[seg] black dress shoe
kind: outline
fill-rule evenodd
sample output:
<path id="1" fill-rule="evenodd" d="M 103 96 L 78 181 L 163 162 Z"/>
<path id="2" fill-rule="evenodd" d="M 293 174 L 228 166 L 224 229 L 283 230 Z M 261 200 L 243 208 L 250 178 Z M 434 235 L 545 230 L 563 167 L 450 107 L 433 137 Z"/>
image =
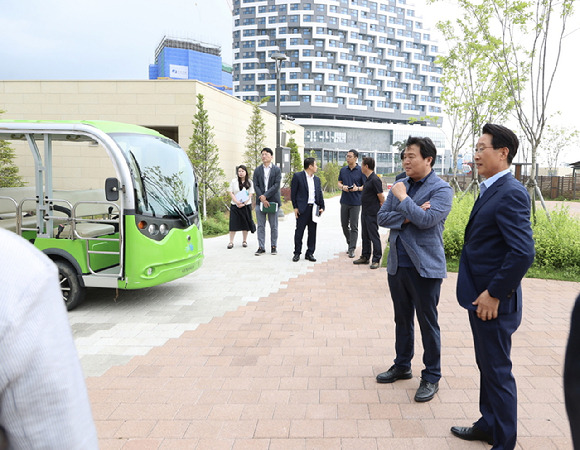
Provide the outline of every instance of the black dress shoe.
<path id="1" fill-rule="evenodd" d="M 354 250 L 348 250 L 347 253 L 349 258 L 354 258 L 355 256 Z"/>
<path id="2" fill-rule="evenodd" d="M 477 440 L 486 442 L 491 445 L 493 445 L 493 437 L 489 434 L 481 430 L 474 426 L 470 427 L 462 427 L 452 426 L 451 429 L 451 433 L 457 437 L 464 440 L 473 441 Z"/>
<path id="3" fill-rule="evenodd" d="M 406 369 L 393 365 L 389 370 L 380 374 L 376 376 L 376 381 L 379 383 L 391 383 L 397 380 L 402 379 L 408 379 L 412 378 L 412 372 L 410 368 Z"/>
<path id="4" fill-rule="evenodd" d="M 258 248 L 258 249 L 255 253 L 256 256 L 258 256 L 265 253 L 265 249 L 261 248 Z"/>
<path id="5" fill-rule="evenodd" d="M 316 260 L 313 255 L 305 255 L 305 259 L 312 262 L 316 262 Z"/>
<path id="6" fill-rule="evenodd" d="M 294 255 L 292 259 L 293 262 L 298 262 L 300 258 L 300 255 Z"/>
<path id="7" fill-rule="evenodd" d="M 434 383 L 431 383 L 425 380 L 421 379 L 420 385 L 415 395 L 414 400 L 417 402 L 426 402 L 431 400 L 438 391 L 439 387 L 438 386 L 438 382 Z"/>

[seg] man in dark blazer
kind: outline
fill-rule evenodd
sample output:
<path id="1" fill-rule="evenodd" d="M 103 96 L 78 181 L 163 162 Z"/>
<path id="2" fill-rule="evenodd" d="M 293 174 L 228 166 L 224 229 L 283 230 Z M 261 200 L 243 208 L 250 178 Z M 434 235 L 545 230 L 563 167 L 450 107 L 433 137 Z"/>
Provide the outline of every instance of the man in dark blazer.
<path id="1" fill-rule="evenodd" d="M 571 429 L 572 438 L 574 449 L 580 450 L 580 352 L 580 296 L 577 297 L 572 316 L 570 330 L 565 359 L 564 372 L 564 386 L 565 402 Z"/>
<path id="2" fill-rule="evenodd" d="M 473 208 L 466 228 L 458 275 L 457 296 L 460 305 L 467 309 L 473 336 L 476 360 L 480 373 L 480 387 L 479 408 L 482 416 L 470 427 L 452 427 L 451 432 L 461 439 L 486 441 L 493 445 L 493 449 L 515 449 L 517 436 L 517 391 L 515 379 L 512 373 L 511 351 L 512 335 L 520 324 L 522 316 L 522 298 L 521 281 L 534 260 L 535 252 L 530 221 L 530 199 L 524 186 L 511 175 L 510 166 L 519 144 L 517 137 L 512 131 L 500 125 L 486 124 L 476 146 L 474 160 L 480 175 L 486 179 L 480 186 L 480 195 Z"/>
<path id="3" fill-rule="evenodd" d="M 324 210 L 325 206 L 322 192 L 320 179 L 314 175 L 318 169 L 314 158 L 306 158 L 304 161 L 304 171 L 295 173 L 291 182 L 291 199 L 296 219 L 296 226 L 294 238 L 294 252 L 293 261 L 297 262 L 300 258 L 302 247 L 302 242 L 305 229 L 308 227 L 307 249 L 304 258 L 315 263 L 314 253 L 316 244 L 316 232 L 317 224 L 313 219 L 313 214 L 321 214 Z"/>
<path id="4" fill-rule="evenodd" d="M 263 165 L 258 166 L 255 170 L 253 176 L 253 184 L 257 200 L 255 210 L 258 224 L 257 231 L 258 243 L 259 247 L 255 254 L 257 257 L 265 252 L 265 226 L 267 218 L 270 225 L 271 235 L 271 254 L 277 254 L 278 220 L 277 206 L 281 205 L 280 193 L 281 173 L 281 169 L 272 163 L 273 151 L 269 148 L 264 148 L 261 154 Z M 265 207 L 269 212 L 262 211 Z"/>

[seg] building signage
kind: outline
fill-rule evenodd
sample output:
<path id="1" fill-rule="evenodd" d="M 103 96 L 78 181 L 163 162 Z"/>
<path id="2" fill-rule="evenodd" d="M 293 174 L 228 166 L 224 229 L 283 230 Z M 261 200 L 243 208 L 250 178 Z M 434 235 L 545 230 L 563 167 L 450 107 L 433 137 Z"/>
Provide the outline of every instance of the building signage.
<path id="1" fill-rule="evenodd" d="M 171 64 L 169 65 L 170 73 L 170 78 L 179 79 L 188 79 L 188 66 L 176 65 Z"/>

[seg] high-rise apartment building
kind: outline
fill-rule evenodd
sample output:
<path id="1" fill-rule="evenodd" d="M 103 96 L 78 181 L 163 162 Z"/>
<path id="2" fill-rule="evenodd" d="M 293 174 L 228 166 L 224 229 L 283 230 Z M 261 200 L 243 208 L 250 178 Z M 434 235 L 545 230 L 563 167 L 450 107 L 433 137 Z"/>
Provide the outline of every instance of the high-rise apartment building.
<path id="1" fill-rule="evenodd" d="M 294 117 L 305 129 L 305 150 L 315 150 L 323 162 L 336 161 L 342 163 L 345 152 L 352 147 L 366 155 L 375 156 L 380 174 L 397 170 L 396 142 L 404 141 L 409 134 L 432 137 L 442 156 L 445 145 L 444 135 L 439 128 L 443 117 L 440 100 L 441 84 L 441 68 L 435 62 L 439 50 L 413 6 L 402 0 L 234 0 L 233 13 L 234 24 L 233 39 L 234 54 L 233 73 L 233 94 L 241 99 L 255 101 L 270 96 L 266 109 L 275 112 L 276 80 L 275 62 L 271 58 L 272 53 L 281 52 L 286 56 L 280 76 L 281 87 L 280 108 L 281 114 Z M 448 166 L 445 161 L 439 161 L 439 172 Z"/>

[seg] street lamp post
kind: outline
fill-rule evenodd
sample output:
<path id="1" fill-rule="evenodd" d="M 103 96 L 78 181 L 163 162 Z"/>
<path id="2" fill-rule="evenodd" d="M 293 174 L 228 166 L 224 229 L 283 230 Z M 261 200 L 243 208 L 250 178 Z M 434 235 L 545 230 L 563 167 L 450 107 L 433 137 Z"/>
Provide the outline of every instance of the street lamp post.
<path id="1" fill-rule="evenodd" d="M 276 159 L 281 158 L 281 126 L 280 103 L 280 98 L 281 78 L 280 74 L 283 61 L 287 59 L 286 55 L 282 53 L 278 52 L 273 52 L 270 57 L 275 62 L 276 84 Z M 281 160 L 276 162 L 281 163 Z"/>

